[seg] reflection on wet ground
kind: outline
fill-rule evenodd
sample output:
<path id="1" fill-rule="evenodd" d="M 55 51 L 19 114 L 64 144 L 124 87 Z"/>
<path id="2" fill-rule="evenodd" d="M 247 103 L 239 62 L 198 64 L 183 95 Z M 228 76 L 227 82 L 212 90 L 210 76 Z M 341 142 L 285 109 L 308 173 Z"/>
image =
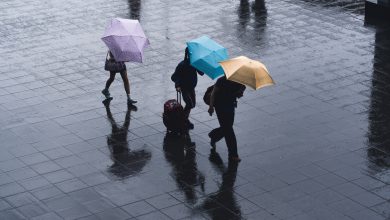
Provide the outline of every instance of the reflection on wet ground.
<path id="1" fill-rule="evenodd" d="M 207 197 L 200 206 L 200 208 L 206 210 L 207 214 L 213 219 L 241 219 L 241 211 L 237 199 L 234 194 L 234 186 L 237 174 L 237 170 L 239 163 L 231 161 L 230 160 L 226 168 L 221 158 L 217 152 L 213 151 L 210 153 L 209 160 L 213 163 L 213 167 L 221 174 L 222 180 L 220 184 L 217 192 L 209 195 Z"/>
<path id="2" fill-rule="evenodd" d="M 141 0 L 128 0 L 130 12 L 130 19 L 133 19 L 140 20 L 141 6 Z"/>
<path id="3" fill-rule="evenodd" d="M 118 126 L 111 112 L 110 107 L 110 99 L 105 99 L 104 104 L 108 119 L 111 124 L 112 129 L 111 133 L 107 138 L 107 145 L 111 153 L 111 157 L 114 163 L 108 168 L 109 172 L 120 178 L 125 178 L 138 173 L 142 171 L 142 169 L 145 165 L 151 158 L 151 153 L 145 149 L 130 151 L 128 144 L 129 144 L 127 137 L 130 124 L 130 117 L 131 111 L 137 111 L 137 106 L 128 105 L 124 121 L 122 126 Z"/>
<path id="4" fill-rule="evenodd" d="M 99 0 L 42 2 L 38 1 L 5 0 L 0 2 L 0 59 L 4 61 L 0 67 L 0 219 L 270 219 L 388 219 L 390 215 L 389 126 L 390 26 L 382 21 L 368 22 L 361 16 L 365 1 L 331 0 L 270 1 L 258 0 L 224 1 L 122 0 L 107 1 Z M 215 152 L 210 151 L 208 132 L 219 123 L 207 114 L 207 106 L 200 100 L 206 88 L 213 82 L 206 77 L 199 77 L 197 92 L 198 102 L 190 117 L 196 127 L 183 137 L 167 133 L 161 118 L 164 101 L 175 97 L 175 87 L 169 78 L 182 55 L 186 41 L 206 34 L 227 48 L 231 57 L 243 55 L 264 61 L 277 84 L 257 91 L 248 90 L 238 106 L 235 121 L 238 150 L 243 161 L 238 164 L 228 163 L 225 142 L 219 142 Z M 107 21 L 111 17 L 139 18 L 151 43 L 145 54 L 145 63 L 127 63 L 132 96 L 139 101 L 136 109 L 126 105 L 126 96 L 116 80 L 110 91 L 114 98 L 111 102 L 102 104 L 101 90 L 107 77 L 103 67 L 106 49 L 100 38 Z"/>
<path id="5" fill-rule="evenodd" d="M 176 182 L 178 189 L 182 190 L 185 196 L 186 202 L 192 205 L 198 201 L 197 191 L 196 193 L 195 187 L 199 187 L 200 189 L 204 191 L 204 184 L 205 178 L 203 174 L 198 171 L 196 159 L 196 146 L 194 142 L 192 142 L 190 136 L 188 135 L 179 136 L 173 133 L 167 133 L 164 139 L 164 143 L 163 147 L 166 160 L 171 164 L 172 168 L 172 175 Z"/>
<path id="6" fill-rule="evenodd" d="M 390 32 L 387 28 L 390 24 L 389 22 L 384 22 L 374 21 L 367 24 L 371 25 L 372 22 L 376 29 L 375 40 L 372 81 L 369 113 L 368 147 L 367 151 L 368 161 L 368 166 L 373 175 L 377 176 L 379 178 L 389 179 L 388 175 L 390 166 L 390 159 L 389 155 L 390 151 L 390 101 L 390 53 Z"/>

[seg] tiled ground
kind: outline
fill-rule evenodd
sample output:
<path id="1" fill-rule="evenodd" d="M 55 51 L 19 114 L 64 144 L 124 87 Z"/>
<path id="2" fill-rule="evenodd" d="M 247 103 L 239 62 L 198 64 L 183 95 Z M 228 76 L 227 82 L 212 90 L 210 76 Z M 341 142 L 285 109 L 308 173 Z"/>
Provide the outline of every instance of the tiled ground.
<path id="1" fill-rule="evenodd" d="M 362 14 L 364 1 L 334 1 L 286 0 L 261 2 L 206 0 L 195 1 L 123 0 L 106 1 L 100 0 L 69 1 L 51 0 L 1 0 L 0 9 L 0 219 L 195 219 L 390 219 L 389 129 L 390 125 L 390 26 L 386 24 L 365 24 Z M 163 101 L 176 97 L 170 75 L 182 57 L 186 41 L 204 34 L 208 35 L 227 48 L 231 57 L 242 55 L 261 60 L 267 65 L 277 85 L 257 91 L 247 91 L 237 110 L 235 126 L 242 162 L 237 166 L 227 163 L 226 147 L 223 142 L 217 144 L 217 154 L 210 154 L 207 133 L 218 124 L 215 117 L 209 117 L 201 98 L 207 86 L 213 83 L 208 77 L 201 77 L 197 89 L 198 105 L 191 115 L 196 127 L 190 134 L 191 140 L 166 136 L 161 117 Z M 113 83 L 111 91 L 114 97 L 109 109 L 104 107 L 100 92 L 108 75 L 103 69 L 106 48 L 99 39 L 110 17 L 139 18 L 151 42 L 144 64 L 128 64 L 133 97 L 139 101 L 138 110 L 127 109 L 124 93 L 120 80 Z M 119 149 L 122 153 L 114 154 Z"/>

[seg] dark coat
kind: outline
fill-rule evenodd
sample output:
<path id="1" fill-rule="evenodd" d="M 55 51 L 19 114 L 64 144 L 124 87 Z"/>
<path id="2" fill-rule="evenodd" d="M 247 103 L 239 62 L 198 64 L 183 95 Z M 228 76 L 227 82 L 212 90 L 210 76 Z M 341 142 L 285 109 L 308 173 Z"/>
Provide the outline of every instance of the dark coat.
<path id="1" fill-rule="evenodd" d="M 180 87 L 184 90 L 192 90 L 196 87 L 197 83 L 197 72 L 201 75 L 205 74 L 204 73 L 200 71 L 198 71 L 193 67 L 190 64 L 189 59 L 185 59 L 179 63 L 176 68 L 175 71 L 171 77 L 171 81 L 175 82 L 175 88 Z"/>

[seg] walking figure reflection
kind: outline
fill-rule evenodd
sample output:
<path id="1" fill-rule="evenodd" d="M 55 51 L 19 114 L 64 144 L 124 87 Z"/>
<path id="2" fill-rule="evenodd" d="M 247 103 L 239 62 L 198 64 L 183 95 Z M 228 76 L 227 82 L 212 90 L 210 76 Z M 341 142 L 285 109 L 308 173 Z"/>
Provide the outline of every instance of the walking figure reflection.
<path id="1" fill-rule="evenodd" d="M 130 12 L 130 19 L 140 20 L 141 6 L 141 1 L 139 0 L 128 0 Z"/>
<path id="2" fill-rule="evenodd" d="M 238 18 L 238 22 L 237 33 L 239 38 L 242 38 L 243 42 L 256 46 L 258 46 L 265 42 L 264 38 L 264 34 L 266 26 L 267 20 L 267 9 L 264 0 L 256 0 L 250 4 L 248 0 L 241 0 L 237 10 Z M 246 30 L 248 25 L 253 27 L 253 31 L 246 33 L 250 29 Z M 250 22 L 251 18 L 251 12 L 253 12 L 254 18 L 254 22 L 252 23 Z"/>
<path id="3" fill-rule="evenodd" d="M 390 167 L 390 149 L 389 145 L 390 141 L 390 91 L 390 28 L 390 22 L 371 20 L 367 20 L 367 24 L 373 24 L 376 30 L 375 36 L 374 59 L 370 100 L 370 104 L 368 112 L 369 125 L 368 136 L 367 134 L 369 147 L 367 149 L 368 162 L 367 164 L 371 175 L 372 175 L 379 179 L 383 178 Z"/>
<path id="4" fill-rule="evenodd" d="M 129 150 L 127 135 L 130 123 L 130 117 L 131 111 L 135 111 L 138 109 L 132 105 L 128 105 L 126 114 L 125 119 L 122 126 L 118 126 L 115 120 L 112 115 L 110 108 L 110 98 L 103 101 L 106 111 L 108 120 L 112 126 L 112 130 L 111 134 L 107 137 L 107 141 L 108 147 L 111 153 L 111 158 L 114 163 L 109 167 L 108 171 L 114 175 L 122 179 L 132 175 L 134 175 L 142 171 L 143 168 L 146 164 L 151 158 L 151 153 L 145 149 L 143 149 L 132 151 Z"/>
<path id="5" fill-rule="evenodd" d="M 247 25 L 250 19 L 250 5 L 248 0 L 240 0 L 240 4 L 237 11 L 238 16 L 239 20 L 238 22 L 239 24 L 239 33 L 244 33 L 246 30 Z"/>
<path id="6" fill-rule="evenodd" d="M 217 192 L 212 194 L 205 199 L 200 208 L 207 211 L 211 219 L 215 220 L 224 219 L 235 220 L 242 219 L 240 207 L 237 202 L 235 197 L 233 188 L 235 183 L 239 163 L 236 161 L 229 160 L 227 169 L 224 164 L 219 154 L 215 150 L 211 150 L 209 160 L 213 163 L 214 167 L 222 176 L 222 181 Z"/>
<path id="7" fill-rule="evenodd" d="M 197 202 L 198 198 L 196 192 L 196 187 L 200 187 L 201 190 L 204 191 L 204 186 L 205 178 L 203 174 L 197 170 L 195 143 L 191 141 L 189 134 L 183 135 L 177 135 L 174 133 L 167 133 L 164 139 L 163 149 L 166 160 L 171 164 L 172 168 L 172 175 L 175 179 L 177 185 L 179 189 L 183 191 L 187 203 L 193 205 Z"/>

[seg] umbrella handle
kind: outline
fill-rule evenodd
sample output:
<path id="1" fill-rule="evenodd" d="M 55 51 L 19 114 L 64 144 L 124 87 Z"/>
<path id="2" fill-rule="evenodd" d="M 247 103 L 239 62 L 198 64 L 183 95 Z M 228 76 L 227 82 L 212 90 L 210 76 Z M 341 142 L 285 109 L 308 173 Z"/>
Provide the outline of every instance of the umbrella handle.
<path id="1" fill-rule="evenodd" d="M 181 103 L 181 92 L 177 91 L 177 101 L 180 105 Z"/>

